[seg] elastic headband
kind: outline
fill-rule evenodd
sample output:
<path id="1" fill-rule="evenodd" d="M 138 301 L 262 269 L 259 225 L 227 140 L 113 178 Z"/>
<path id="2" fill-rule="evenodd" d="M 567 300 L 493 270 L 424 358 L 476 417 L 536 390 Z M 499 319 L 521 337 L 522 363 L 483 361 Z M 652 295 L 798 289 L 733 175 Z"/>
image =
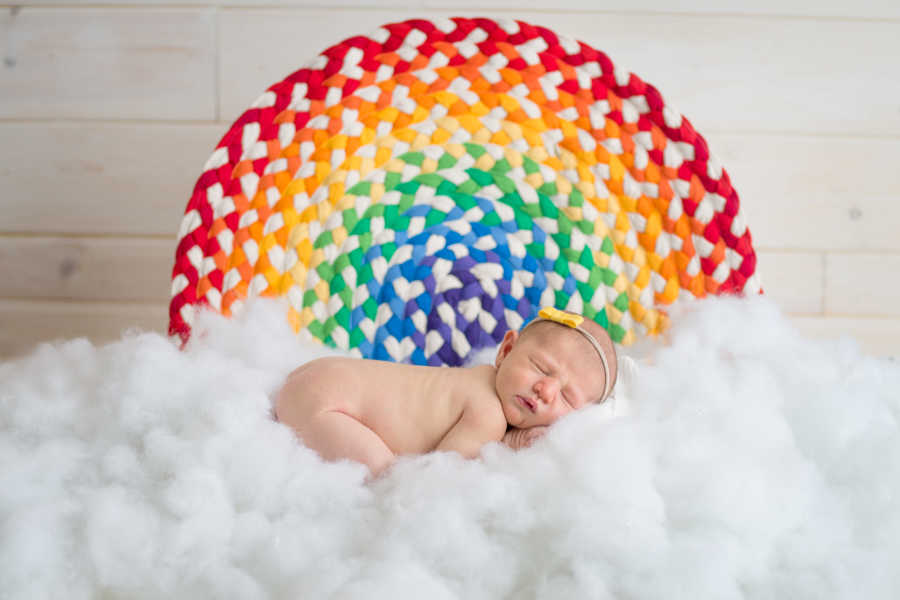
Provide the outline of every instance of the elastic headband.
<path id="1" fill-rule="evenodd" d="M 607 397 L 611 390 L 610 368 L 605 354 L 598 340 L 589 332 L 579 325 L 585 320 L 582 316 L 575 314 L 562 311 L 552 307 L 544 307 L 539 312 L 537 317 L 526 325 L 522 330 L 523 331 L 533 324 L 540 321 L 549 321 L 566 326 L 575 330 L 588 340 L 600 356 L 604 371 L 604 391 L 600 401 L 601 404 Z"/>

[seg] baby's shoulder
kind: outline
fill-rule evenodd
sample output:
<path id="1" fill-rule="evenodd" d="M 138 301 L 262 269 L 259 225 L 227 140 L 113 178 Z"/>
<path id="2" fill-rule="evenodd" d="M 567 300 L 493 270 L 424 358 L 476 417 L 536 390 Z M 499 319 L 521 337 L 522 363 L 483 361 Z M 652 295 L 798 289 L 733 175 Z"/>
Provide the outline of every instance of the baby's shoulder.
<path id="1" fill-rule="evenodd" d="M 468 397 L 463 417 L 469 426 L 483 431 L 489 438 L 500 437 L 506 432 L 507 422 L 499 402 L 493 392 L 479 391 Z"/>

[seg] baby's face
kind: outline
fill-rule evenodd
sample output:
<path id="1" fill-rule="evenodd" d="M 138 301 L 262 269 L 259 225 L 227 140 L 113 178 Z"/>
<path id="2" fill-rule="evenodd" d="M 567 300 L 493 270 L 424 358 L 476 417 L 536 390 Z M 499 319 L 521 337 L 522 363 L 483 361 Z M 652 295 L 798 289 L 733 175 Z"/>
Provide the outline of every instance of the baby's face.
<path id="1" fill-rule="evenodd" d="M 508 423 L 518 429 L 551 424 L 562 416 L 601 399 L 605 383 L 605 376 L 600 356 L 590 343 L 577 331 L 551 323 L 536 326 L 522 337 L 518 332 L 508 332 L 498 351 L 495 389 Z M 608 360 L 616 358 L 607 356 Z"/>

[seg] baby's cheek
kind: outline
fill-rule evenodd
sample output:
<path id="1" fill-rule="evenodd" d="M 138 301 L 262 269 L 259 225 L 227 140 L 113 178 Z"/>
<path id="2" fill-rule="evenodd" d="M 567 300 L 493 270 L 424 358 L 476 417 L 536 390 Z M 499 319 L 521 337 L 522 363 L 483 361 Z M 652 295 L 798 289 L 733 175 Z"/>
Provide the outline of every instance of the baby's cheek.
<path id="1" fill-rule="evenodd" d="M 561 418 L 572 412 L 571 406 L 566 405 L 559 408 L 554 414 L 551 420 L 550 424 L 554 423 Z"/>

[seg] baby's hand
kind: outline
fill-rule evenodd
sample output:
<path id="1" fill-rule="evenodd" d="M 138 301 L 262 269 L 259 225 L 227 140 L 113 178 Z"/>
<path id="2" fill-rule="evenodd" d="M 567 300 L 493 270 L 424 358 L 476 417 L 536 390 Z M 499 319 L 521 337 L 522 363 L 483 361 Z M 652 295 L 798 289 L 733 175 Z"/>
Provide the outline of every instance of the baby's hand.
<path id="1" fill-rule="evenodd" d="M 536 440 L 545 434 L 548 426 L 537 426 L 525 429 L 520 429 L 512 428 L 505 433 L 502 442 L 514 449 L 519 449 L 528 447 Z"/>

